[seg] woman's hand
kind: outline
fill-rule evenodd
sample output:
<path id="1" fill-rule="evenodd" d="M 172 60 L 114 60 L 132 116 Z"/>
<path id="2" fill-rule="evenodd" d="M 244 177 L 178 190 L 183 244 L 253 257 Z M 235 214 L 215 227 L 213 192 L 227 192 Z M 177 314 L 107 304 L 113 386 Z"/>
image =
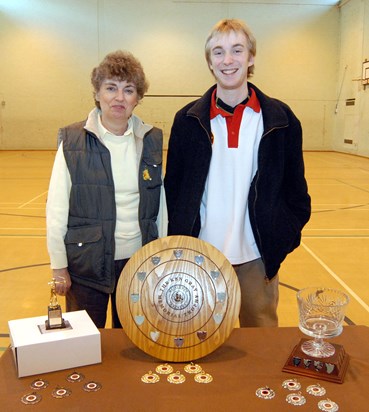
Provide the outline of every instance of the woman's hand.
<path id="1" fill-rule="evenodd" d="M 69 273 L 67 268 L 64 268 L 60 269 L 53 269 L 53 277 L 55 280 L 55 290 L 58 295 L 65 296 L 70 288 L 72 283 L 71 280 Z"/>

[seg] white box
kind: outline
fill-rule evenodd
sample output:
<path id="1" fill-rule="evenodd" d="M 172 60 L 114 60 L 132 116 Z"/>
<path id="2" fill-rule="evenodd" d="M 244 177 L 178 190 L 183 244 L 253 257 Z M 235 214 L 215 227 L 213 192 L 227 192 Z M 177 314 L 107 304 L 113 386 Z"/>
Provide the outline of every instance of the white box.
<path id="1" fill-rule="evenodd" d="M 15 361 L 18 377 L 40 374 L 48 372 L 77 367 L 101 362 L 101 339 L 99 331 L 85 310 L 79 311 L 63 313 L 63 318 L 70 323 L 71 328 L 49 330 L 44 333 L 40 331 L 44 328 L 47 316 L 36 317 L 16 320 L 12 320 L 8 322 L 10 332 L 11 346 Z"/>

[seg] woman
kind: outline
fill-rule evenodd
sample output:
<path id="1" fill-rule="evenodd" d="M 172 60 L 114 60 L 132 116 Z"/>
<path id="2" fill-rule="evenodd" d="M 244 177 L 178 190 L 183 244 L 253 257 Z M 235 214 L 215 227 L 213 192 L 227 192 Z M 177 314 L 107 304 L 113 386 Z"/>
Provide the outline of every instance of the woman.
<path id="1" fill-rule="evenodd" d="M 58 137 L 59 145 L 54 164 L 50 183 L 47 204 L 47 242 L 54 278 L 66 281 L 57 285 L 57 293 L 66 296 L 66 311 L 86 310 L 98 328 L 105 326 L 109 296 L 112 300 L 112 327 L 121 327 L 117 314 L 115 292 L 120 274 L 130 256 L 142 246 L 158 237 L 158 227 L 157 223 L 162 187 L 162 131 L 141 121 L 133 112 L 149 87 L 141 64 L 131 53 L 118 51 L 107 55 L 98 67 L 94 68 L 91 75 L 96 107 L 89 114 L 87 120 L 60 129 Z"/>

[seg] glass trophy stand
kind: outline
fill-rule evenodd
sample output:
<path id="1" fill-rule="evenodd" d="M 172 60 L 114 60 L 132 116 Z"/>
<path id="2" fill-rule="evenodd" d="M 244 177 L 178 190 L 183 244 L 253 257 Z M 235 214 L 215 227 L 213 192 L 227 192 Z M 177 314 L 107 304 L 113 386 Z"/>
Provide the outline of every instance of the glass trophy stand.
<path id="1" fill-rule="evenodd" d="M 344 293 L 338 290 L 320 287 L 311 287 L 300 290 L 297 294 L 297 300 L 299 312 L 299 328 L 304 334 L 314 339 L 301 339 L 299 343 L 295 347 L 282 370 L 286 372 L 303 375 L 334 382 L 342 383 L 349 363 L 349 358 L 342 345 L 328 343 L 325 339 L 333 338 L 341 334 L 343 329 L 342 325 L 345 314 L 345 310 L 349 302 L 348 296 Z"/>

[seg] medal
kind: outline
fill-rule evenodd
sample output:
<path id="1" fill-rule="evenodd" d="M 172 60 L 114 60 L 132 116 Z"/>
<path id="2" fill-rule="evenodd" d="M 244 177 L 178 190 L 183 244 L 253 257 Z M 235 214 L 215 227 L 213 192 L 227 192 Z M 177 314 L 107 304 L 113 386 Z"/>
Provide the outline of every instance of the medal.
<path id="1" fill-rule="evenodd" d="M 141 381 L 145 383 L 157 383 L 160 379 L 160 377 L 156 374 L 151 371 L 149 371 L 149 372 L 141 377 Z"/>
<path id="2" fill-rule="evenodd" d="M 275 391 L 270 388 L 266 386 L 267 387 L 262 387 L 257 389 L 256 392 L 256 396 L 263 399 L 270 399 L 274 398 L 275 394 Z"/>
<path id="3" fill-rule="evenodd" d="M 55 398 L 64 398 L 70 396 L 72 392 L 69 389 L 61 387 L 56 387 L 52 392 L 52 396 Z"/>
<path id="4" fill-rule="evenodd" d="M 66 378 L 68 382 L 78 382 L 82 381 L 85 377 L 84 375 L 76 372 L 73 373 L 67 376 L 67 378 Z"/>
<path id="5" fill-rule="evenodd" d="M 91 381 L 87 383 L 83 386 L 83 389 L 88 392 L 92 392 L 100 390 L 102 387 L 102 385 L 100 383 L 92 381 Z"/>
<path id="6" fill-rule="evenodd" d="M 185 376 L 178 371 L 175 373 L 173 373 L 168 376 L 167 379 L 169 383 L 177 384 L 181 384 L 181 383 L 185 382 L 186 379 Z"/>
<path id="7" fill-rule="evenodd" d="M 173 371 L 173 367 L 167 364 L 163 364 L 156 367 L 156 372 L 160 374 L 171 374 Z"/>
<path id="8" fill-rule="evenodd" d="M 198 365 L 191 362 L 191 363 L 185 366 L 184 369 L 186 372 L 190 374 L 199 373 L 202 371 L 202 368 Z"/>
<path id="9" fill-rule="evenodd" d="M 301 384 L 295 379 L 290 379 L 286 380 L 282 383 L 282 387 L 287 389 L 290 390 L 298 390 L 301 388 Z"/>
<path id="10" fill-rule="evenodd" d="M 45 380 L 41 379 L 37 379 L 33 381 L 30 386 L 33 389 L 45 389 L 49 384 L 49 382 Z"/>
<path id="11" fill-rule="evenodd" d="M 318 404 L 319 409 L 325 412 L 337 412 L 339 409 L 338 404 L 328 399 L 324 400 L 321 400 Z"/>
<path id="12" fill-rule="evenodd" d="M 324 388 L 318 384 L 314 384 L 316 385 L 311 385 L 307 387 L 306 391 L 311 395 L 316 396 L 321 396 L 325 395 L 326 391 L 325 388 Z"/>
<path id="13" fill-rule="evenodd" d="M 213 381 L 213 377 L 209 374 L 204 372 L 205 371 L 201 371 L 201 372 L 196 374 L 194 378 L 195 382 L 200 383 L 209 383 Z"/>
<path id="14" fill-rule="evenodd" d="M 36 404 L 41 401 L 42 397 L 38 393 L 34 392 L 26 395 L 25 395 L 21 398 L 21 402 L 25 404 Z"/>
<path id="15" fill-rule="evenodd" d="M 287 403 L 291 404 L 295 406 L 300 406 L 305 404 L 306 402 L 306 398 L 300 393 L 290 393 L 292 394 L 287 395 L 286 399 Z"/>

